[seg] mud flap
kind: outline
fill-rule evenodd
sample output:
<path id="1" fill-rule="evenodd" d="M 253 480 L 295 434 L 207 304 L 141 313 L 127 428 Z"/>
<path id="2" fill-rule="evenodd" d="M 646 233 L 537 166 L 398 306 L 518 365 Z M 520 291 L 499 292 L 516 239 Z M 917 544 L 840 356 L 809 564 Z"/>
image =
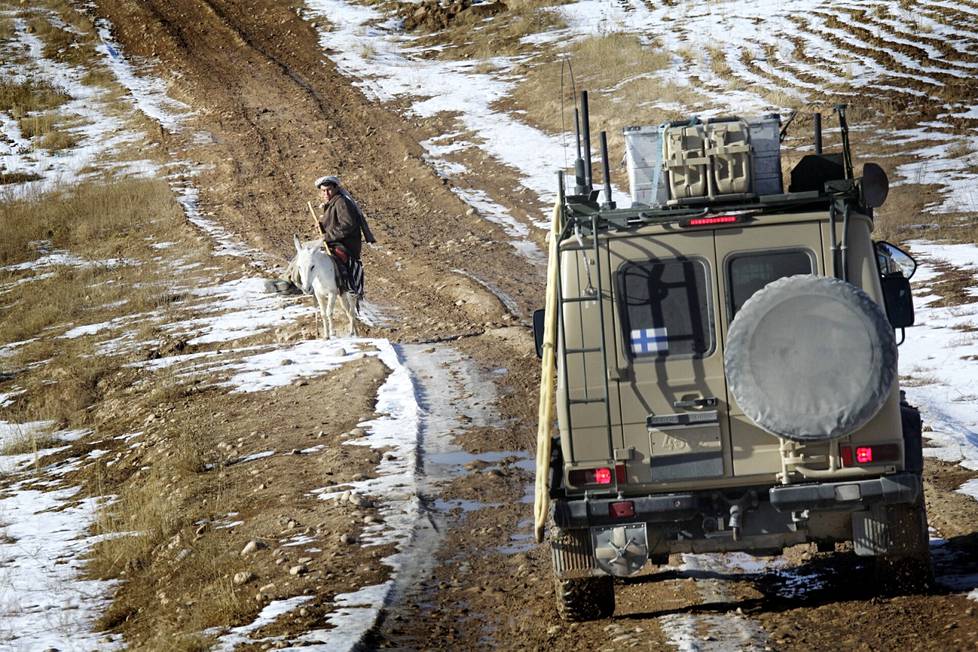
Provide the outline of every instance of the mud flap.
<path id="1" fill-rule="evenodd" d="M 562 580 L 600 575 L 600 571 L 596 567 L 590 538 L 587 529 L 561 529 L 551 526 L 550 534 L 551 553 L 555 577 Z"/>
<path id="2" fill-rule="evenodd" d="M 860 556 L 896 556 L 911 555 L 917 552 L 921 546 L 918 535 L 920 514 L 902 505 L 875 505 L 869 509 L 852 513 L 853 544 L 856 554 Z"/>
<path id="3" fill-rule="evenodd" d="M 622 577 L 635 574 L 645 565 L 649 556 L 646 526 L 645 522 L 619 526 L 597 527 L 591 528 L 591 540 L 594 552 L 594 556 L 599 568 L 611 575 Z"/>

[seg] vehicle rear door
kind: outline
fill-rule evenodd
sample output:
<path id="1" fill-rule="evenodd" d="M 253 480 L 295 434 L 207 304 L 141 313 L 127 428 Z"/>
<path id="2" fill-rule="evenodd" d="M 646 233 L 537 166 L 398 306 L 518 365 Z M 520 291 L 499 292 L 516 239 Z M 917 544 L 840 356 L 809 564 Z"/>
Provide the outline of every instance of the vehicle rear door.
<path id="1" fill-rule="evenodd" d="M 726 394 L 721 338 L 718 330 L 720 295 L 716 278 L 717 271 L 713 231 L 709 229 L 609 238 L 608 247 L 614 302 L 616 368 L 613 372 L 621 416 L 620 449 L 615 451 L 617 459 L 624 460 L 628 484 L 677 485 L 713 478 L 718 480 L 731 473 L 728 455 L 724 453 L 728 424 L 725 412 Z"/>
<path id="2" fill-rule="evenodd" d="M 715 231 L 716 255 L 719 275 L 718 280 L 723 300 L 719 307 L 720 318 L 719 322 L 720 337 L 725 342 L 728 329 L 737 312 L 752 295 L 769 283 L 780 278 L 798 274 L 825 273 L 822 239 L 819 221 L 811 221 L 749 226 L 749 238 L 735 230 L 719 229 Z M 730 460 L 733 476 L 767 476 L 780 471 L 781 460 L 779 439 L 756 426 L 743 412 L 729 393 L 725 399 L 729 406 Z"/>

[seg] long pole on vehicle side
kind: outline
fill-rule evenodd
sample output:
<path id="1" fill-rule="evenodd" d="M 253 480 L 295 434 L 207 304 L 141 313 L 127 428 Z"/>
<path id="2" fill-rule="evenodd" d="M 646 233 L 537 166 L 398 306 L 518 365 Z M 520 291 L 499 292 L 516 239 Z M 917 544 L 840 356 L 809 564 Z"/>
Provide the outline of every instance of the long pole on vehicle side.
<path id="1" fill-rule="evenodd" d="M 555 401 L 556 349 L 558 312 L 560 308 L 558 292 L 558 265 L 561 213 L 564 199 L 563 194 L 564 180 L 562 171 L 557 173 L 560 193 L 554 206 L 549 237 L 547 279 L 545 301 L 545 321 L 543 338 L 538 416 L 534 510 L 534 528 L 535 540 L 542 543 L 549 513 L 550 495 L 549 485 L 552 437 L 552 425 L 555 413 Z"/>

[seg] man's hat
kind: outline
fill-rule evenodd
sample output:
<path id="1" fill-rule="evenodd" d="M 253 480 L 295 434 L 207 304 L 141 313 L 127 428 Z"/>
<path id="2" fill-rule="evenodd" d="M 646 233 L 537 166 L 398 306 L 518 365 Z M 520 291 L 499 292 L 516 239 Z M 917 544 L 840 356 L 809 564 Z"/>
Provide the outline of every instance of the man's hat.
<path id="1" fill-rule="evenodd" d="M 338 187 L 341 185 L 339 178 L 335 176 L 330 175 L 328 176 L 324 176 L 317 179 L 314 184 L 314 188 L 318 189 L 327 184 L 334 185 Z"/>

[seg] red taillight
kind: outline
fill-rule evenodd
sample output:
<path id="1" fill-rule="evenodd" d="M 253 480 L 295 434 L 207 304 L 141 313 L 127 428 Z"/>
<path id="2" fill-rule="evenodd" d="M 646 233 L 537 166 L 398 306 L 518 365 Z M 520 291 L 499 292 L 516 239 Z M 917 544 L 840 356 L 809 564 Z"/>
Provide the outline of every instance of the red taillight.
<path id="1" fill-rule="evenodd" d="M 620 501 L 609 504 L 609 516 L 612 518 L 622 518 L 633 517 L 635 514 L 634 501 Z"/>
<path id="2" fill-rule="evenodd" d="M 857 465 L 876 464 L 884 462 L 890 462 L 897 461 L 900 456 L 900 447 L 896 444 L 879 444 L 872 446 L 839 446 L 839 452 L 843 467 L 851 467 Z"/>
<path id="3" fill-rule="evenodd" d="M 569 484 L 573 486 L 602 485 L 611 485 L 616 477 L 620 483 L 624 478 L 624 465 L 616 465 L 613 472 L 612 467 L 607 467 L 576 469 L 570 470 L 568 478 Z"/>
<path id="4" fill-rule="evenodd" d="M 739 222 L 742 216 L 736 215 L 719 215 L 717 216 L 711 216 L 692 218 L 680 222 L 680 227 L 686 227 L 705 226 L 727 224 Z"/>

